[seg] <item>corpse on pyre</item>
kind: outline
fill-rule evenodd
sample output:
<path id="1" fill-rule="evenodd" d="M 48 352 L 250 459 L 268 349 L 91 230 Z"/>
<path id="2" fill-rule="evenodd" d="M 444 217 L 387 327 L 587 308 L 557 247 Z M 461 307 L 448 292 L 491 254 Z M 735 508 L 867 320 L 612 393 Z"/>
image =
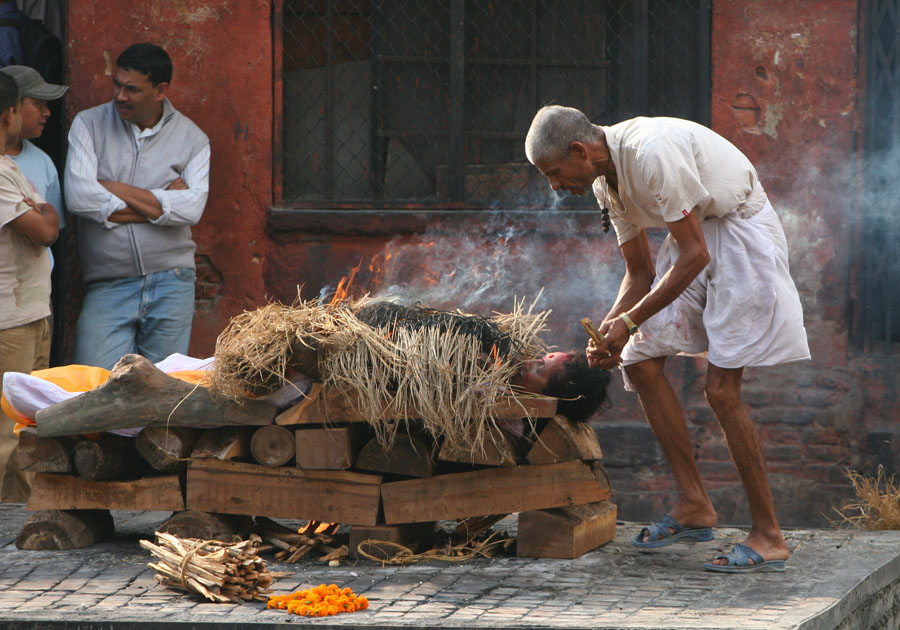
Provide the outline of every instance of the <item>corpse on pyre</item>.
<path id="1" fill-rule="evenodd" d="M 535 313 L 518 302 L 511 313 L 485 317 L 365 299 L 334 306 L 301 301 L 289 306 L 274 303 L 234 318 L 217 342 L 214 368 L 193 381 L 181 374 L 166 374 L 136 354 L 123 357 L 102 386 L 36 412 L 36 425 L 20 432 L 21 467 L 37 472 L 28 509 L 42 511 L 32 517 L 17 541 L 24 547 L 56 548 L 88 545 L 112 531 L 109 509 L 172 510 L 171 530 L 202 538 L 249 517 L 291 518 L 351 525 L 351 552 L 364 539 L 407 541 L 433 529 L 437 521 L 468 521 L 519 513 L 517 554 L 521 556 L 574 557 L 615 537 L 615 513 L 594 430 L 584 421 L 604 400 L 609 373 L 580 366 L 573 355 L 546 352 L 541 336 L 549 311 Z"/>

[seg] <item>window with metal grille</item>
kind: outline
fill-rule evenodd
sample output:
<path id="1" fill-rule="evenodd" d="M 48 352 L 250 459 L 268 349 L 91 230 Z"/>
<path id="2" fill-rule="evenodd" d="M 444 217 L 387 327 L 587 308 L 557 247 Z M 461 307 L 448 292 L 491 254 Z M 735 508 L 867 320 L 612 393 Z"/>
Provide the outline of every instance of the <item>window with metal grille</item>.
<path id="1" fill-rule="evenodd" d="M 532 117 L 540 106 L 553 103 L 579 107 L 598 124 L 610 124 L 635 115 L 671 115 L 709 124 L 709 0 L 640 0 L 608 2 L 595 0 L 284 0 L 282 16 L 283 120 L 282 149 L 283 203 L 300 207 L 423 207 L 524 208 L 547 202 L 547 184 L 524 157 L 523 141 Z M 591 204 L 589 199 L 574 199 L 568 205 Z"/>
<path id="2" fill-rule="evenodd" d="M 856 332 L 863 351 L 889 353 L 897 351 L 900 343 L 900 176 L 900 44 L 900 0 L 874 0 L 864 4 L 866 10 L 862 45 L 865 67 L 864 111 L 861 227 L 862 248 L 859 261 L 860 314 Z"/>

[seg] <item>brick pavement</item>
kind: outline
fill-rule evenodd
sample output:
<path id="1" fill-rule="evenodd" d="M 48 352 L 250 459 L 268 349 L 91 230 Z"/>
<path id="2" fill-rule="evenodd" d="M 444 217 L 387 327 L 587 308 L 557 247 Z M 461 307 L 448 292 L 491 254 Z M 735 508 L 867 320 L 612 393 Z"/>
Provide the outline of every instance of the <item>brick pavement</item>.
<path id="1" fill-rule="evenodd" d="M 311 620 L 264 608 L 260 602 L 241 605 L 204 603 L 158 586 L 146 564 L 150 556 L 138 547 L 139 537 L 152 538 L 152 532 L 169 514 L 144 512 L 116 512 L 116 537 L 88 549 L 63 552 L 19 551 L 12 541 L 27 516 L 21 506 L 0 505 L 0 628 L 31 630 L 54 628 L 128 630 L 140 628 L 216 629 L 337 627 L 348 628 L 573 628 L 656 630 L 787 630 L 896 630 L 900 625 L 900 532 L 860 532 L 825 530 L 788 530 L 787 535 L 793 554 L 786 572 L 730 576 L 702 571 L 701 563 L 742 538 L 741 529 L 717 528 L 715 542 L 693 545 L 675 545 L 653 553 L 640 553 L 627 543 L 640 525 L 620 522 L 617 540 L 576 560 L 544 560 L 509 558 L 472 561 L 461 564 L 430 563 L 387 568 L 367 561 L 332 567 L 312 561 L 291 565 L 272 563 L 270 568 L 293 573 L 275 583 L 276 592 L 288 592 L 324 582 L 347 586 L 370 599 L 370 610 Z"/>

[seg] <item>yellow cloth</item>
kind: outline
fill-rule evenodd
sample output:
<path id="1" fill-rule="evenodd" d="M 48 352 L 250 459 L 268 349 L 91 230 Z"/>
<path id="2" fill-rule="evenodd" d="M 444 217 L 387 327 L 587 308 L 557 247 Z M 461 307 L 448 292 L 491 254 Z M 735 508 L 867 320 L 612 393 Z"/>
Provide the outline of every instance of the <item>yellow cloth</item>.
<path id="1" fill-rule="evenodd" d="M 109 379 L 110 371 L 102 368 L 91 366 L 74 364 L 32 371 L 31 375 L 52 383 L 69 392 L 86 392 L 94 389 L 104 384 Z M 23 427 L 34 425 L 34 419 L 26 417 L 15 409 L 9 402 L 4 395 L 0 395 L 0 408 L 11 418 L 17 421 L 15 429 L 16 435 Z M 208 374 L 206 370 L 187 370 L 168 373 L 168 375 L 191 384 L 201 383 Z"/>

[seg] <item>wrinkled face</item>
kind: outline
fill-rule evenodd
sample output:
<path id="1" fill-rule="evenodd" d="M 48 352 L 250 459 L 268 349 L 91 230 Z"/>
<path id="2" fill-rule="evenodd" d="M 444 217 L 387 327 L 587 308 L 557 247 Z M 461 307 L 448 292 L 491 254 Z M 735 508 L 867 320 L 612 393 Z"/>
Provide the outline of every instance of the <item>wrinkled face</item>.
<path id="1" fill-rule="evenodd" d="M 568 361 L 574 358 L 572 354 L 561 352 L 552 352 L 541 358 L 526 361 L 521 371 L 513 381 L 514 384 L 519 386 L 526 391 L 539 394 L 544 392 L 552 377 L 562 374 Z"/>
<path id="2" fill-rule="evenodd" d="M 31 139 L 39 137 L 42 133 L 50 113 L 46 101 L 29 97 L 23 97 L 20 101 L 19 108 L 22 120 L 22 127 L 18 137 L 21 139 Z"/>
<path id="3" fill-rule="evenodd" d="M 534 164 L 547 178 L 553 191 L 563 189 L 573 195 L 580 196 L 591 190 L 592 185 L 597 176 L 590 160 L 571 154 L 567 157 L 555 160 L 539 160 Z"/>
<path id="4" fill-rule="evenodd" d="M 162 112 L 162 103 L 168 87 L 168 83 L 160 83 L 155 86 L 151 83 L 148 75 L 135 70 L 125 70 L 118 68 L 113 79 L 115 104 L 118 113 L 123 120 L 136 124 L 142 128 L 153 126 L 160 119 Z"/>

